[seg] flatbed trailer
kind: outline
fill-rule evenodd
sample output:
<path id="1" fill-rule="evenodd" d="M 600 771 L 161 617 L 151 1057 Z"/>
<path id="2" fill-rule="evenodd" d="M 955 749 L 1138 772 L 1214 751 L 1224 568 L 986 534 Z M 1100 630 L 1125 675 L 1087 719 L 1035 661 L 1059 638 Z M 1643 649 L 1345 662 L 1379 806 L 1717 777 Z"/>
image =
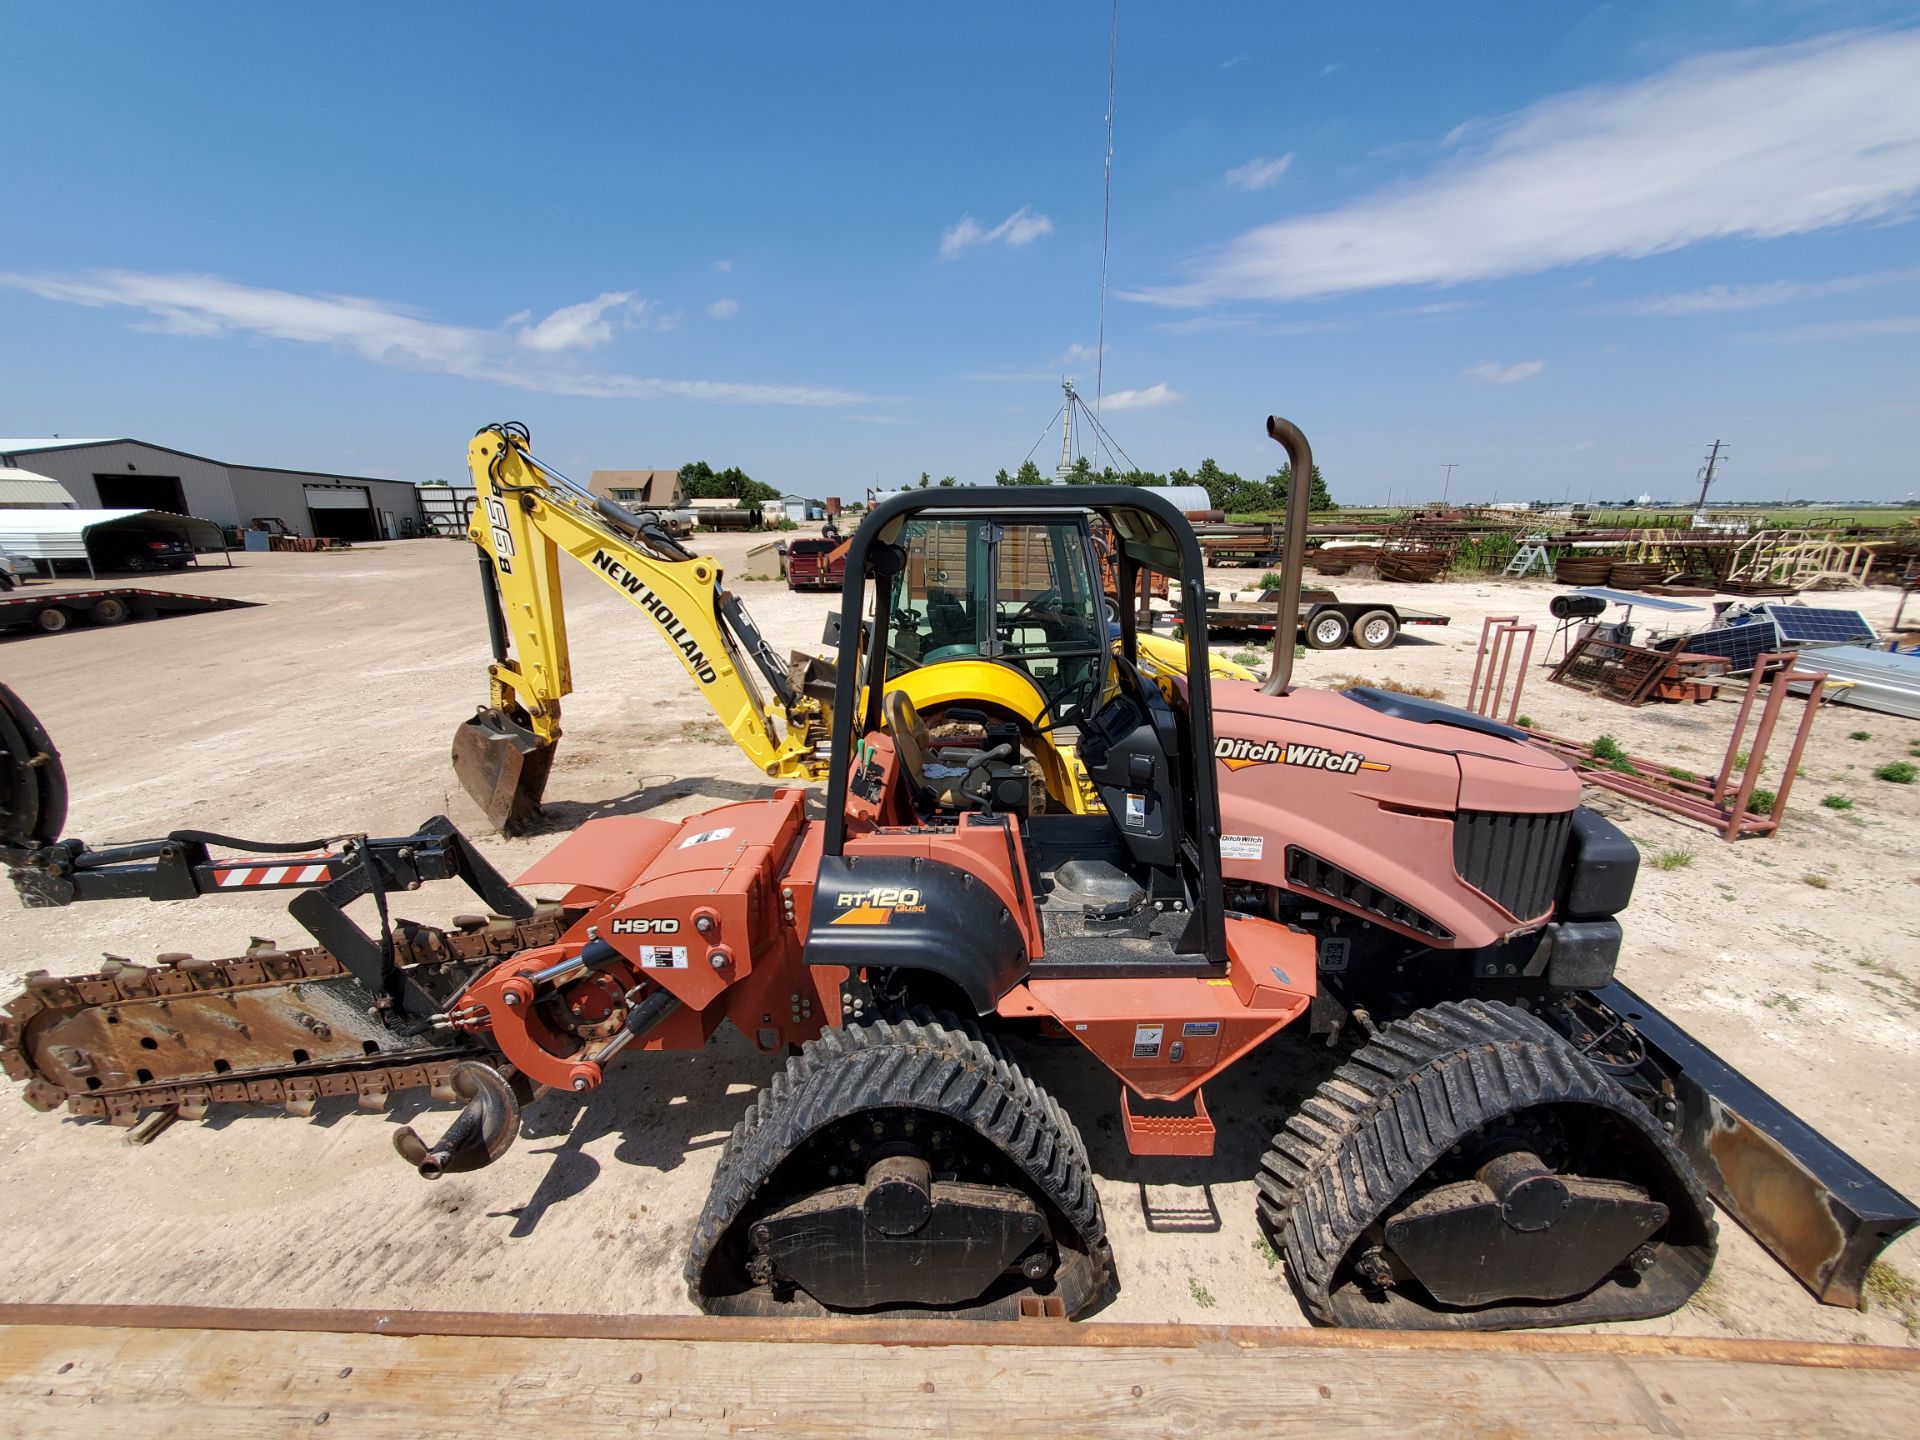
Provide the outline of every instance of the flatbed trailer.
<path id="1" fill-rule="evenodd" d="M 1393 646 L 1404 626 L 1445 626 L 1451 623 L 1448 615 L 1405 608 L 1382 600 L 1342 601 L 1330 590 L 1307 590 L 1301 596 L 1297 629 L 1310 648 L 1329 650 L 1348 647 L 1379 651 Z M 1278 601 L 1220 601 L 1209 598 L 1207 613 L 1209 633 L 1275 634 L 1280 625 Z"/>
<path id="2" fill-rule="evenodd" d="M 61 591 L 10 591 L 0 596 L 0 628 L 32 627 L 44 633 L 58 633 L 79 622 L 101 625 L 115 625 L 131 619 L 152 619 L 164 614 L 198 613 L 247 607 L 255 603 L 236 599 L 132 587 L 117 586 Z"/>

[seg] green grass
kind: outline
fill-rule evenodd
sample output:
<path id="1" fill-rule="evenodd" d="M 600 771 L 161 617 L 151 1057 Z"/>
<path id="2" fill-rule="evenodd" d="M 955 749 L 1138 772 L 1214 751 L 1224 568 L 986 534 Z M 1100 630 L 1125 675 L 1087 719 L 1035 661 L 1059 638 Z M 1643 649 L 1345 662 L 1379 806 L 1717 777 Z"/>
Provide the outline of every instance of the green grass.
<path id="1" fill-rule="evenodd" d="M 1920 1286 L 1884 1261 L 1876 1261 L 1868 1268 L 1863 1285 L 1864 1296 L 1870 1308 L 1881 1308 L 1893 1311 L 1910 1336 L 1920 1338 Z"/>
<path id="2" fill-rule="evenodd" d="M 1896 761 L 1883 765 L 1873 772 L 1874 778 L 1890 783 L 1901 784 L 1912 784 L 1920 772 L 1913 763 L 1902 761 Z"/>
<path id="3" fill-rule="evenodd" d="M 1528 729 L 1532 729 L 1534 723 L 1531 715 L 1522 715 L 1517 718 L 1516 723 L 1519 728 Z"/>
<path id="4" fill-rule="evenodd" d="M 1612 736 L 1604 733 L 1595 738 L 1590 744 L 1589 751 L 1594 758 L 1602 761 L 1613 762 L 1621 761 L 1627 758 L 1626 752 Z"/>
<path id="5" fill-rule="evenodd" d="M 1262 575 L 1257 583 L 1257 588 L 1263 592 L 1279 589 L 1284 583 L 1283 577 L 1277 573 L 1269 571 Z"/>
<path id="6" fill-rule="evenodd" d="M 1692 849 L 1674 848 L 1665 848 L 1648 855 L 1648 864 L 1657 870 L 1670 871 L 1690 867 L 1695 858 L 1695 853 Z"/>
<path id="7" fill-rule="evenodd" d="M 1229 657 L 1233 662 L 1244 666 L 1253 667 L 1259 664 L 1261 660 L 1261 656 L 1249 650 L 1242 650 L 1234 653 Z"/>
<path id="8" fill-rule="evenodd" d="M 1822 799 L 1821 804 L 1826 808 L 1837 811 L 1846 811 L 1854 808 L 1854 801 L 1849 797 L 1839 794 L 1829 794 Z"/>
<path id="9" fill-rule="evenodd" d="M 1214 1308 L 1217 1302 L 1210 1292 L 1196 1279 L 1190 1277 L 1189 1282 L 1190 1293 L 1195 1302 L 1203 1309 L 1209 1309 Z"/>
<path id="10" fill-rule="evenodd" d="M 1763 788 L 1755 788 L 1749 799 L 1749 809 L 1756 814 L 1768 814 L 1773 810 L 1777 797 L 1775 790 Z"/>
<path id="11" fill-rule="evenodd" d="M 1871 732 L 1863 730 L 1857 730 L 1850 733 L 1849 739 L 1856 741 L 1866 741 L 1872 739 Z"/>
<path id="12" fill-rule="evenodd" d="M 1681 767 L 1668 767 L 1665 772 L 1668 777 L 1676 780 L 1689 781 L 1695 781 L 1697 777 L 1694 772 Z"/>
<path id="13" fill-rule="evenodd" d="M 1273 1269 L 1278 1263 L 1280 1258 L 1266 1235 L 1262 1234 L 1253 1241 L 1252 1248 L 1264 1261 L 1269 1270 Z"/>

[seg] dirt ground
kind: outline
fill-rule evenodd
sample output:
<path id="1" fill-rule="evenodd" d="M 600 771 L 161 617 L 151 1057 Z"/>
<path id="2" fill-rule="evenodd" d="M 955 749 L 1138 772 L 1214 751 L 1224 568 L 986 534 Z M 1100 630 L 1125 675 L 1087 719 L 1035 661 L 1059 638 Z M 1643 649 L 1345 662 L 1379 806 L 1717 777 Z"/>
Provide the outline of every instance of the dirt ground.
<path id="1" fill-rule="evenodd" d="M 460 542 L 421 540 L 319 555 L 241 555 L 234 566 L 148 582 L 266 602 L 259 608 L 0 641 L 0 676 L 36 709 L 65 755 L 74 796 L 68 831 L 98 844 L 192 826 L 270 840 L 352 831 L 399 833 L 447 812 L 513 875 L 589 815 L 644 812 L 670 818 L 764 790 L 647 624 L 586 575 L 568 576 L 575 692 L 548 797 L 552 829 L 515 842 L 495 838 L 452 780 L 446 752 L 453 729 L 484 697 L 485 636 L 470 551 Z M 720 1148 L 769 1063 L 728 1031 L 705 1052 L 624 1060 L 601 1093 L 539 1102 L 513 1152 L 490 1170 L 425 1184 L 392 1153 L 391 1132 L 417 1105 L 366 1118 L 339 1101 L 306 1120 L 227 1107 L 135 1150 L 112 1128 L 0 1103 L 1 1298 L 5 1300 L 686 1312 L 680 1257 Z M 1698 827 L 1602 798 L 1649 856 L 1629 918 L 1623 979 L 1903 1191 L 1920 1193 L 1920 789 L 1870 778 L 1920 739 L 1920 724 L 1842 708 L 1822 714 L 1781 835 L 1729 846 Z M 1099 1177 L 1123 1287 L 1105 1319 L 1305 1323 L 1254 1222 L 1252 1178 L 1260 1151 L 1296 1092 L 1284 1037 L 1207 1090 L 1223 1134 L 1208 1162 L 1133 1160 L 1118 1135 L 1115 1081 L 1080 1051 L 1035 1048 L 1022 1057 L 1080 1118 Z M 237 954 L 250 935 L 300 939 L 280 896 L 27 910 L 0 901 L 0 981 L 91 968 L 101 954 Z M 1913 1343 L 1894 1280 L 1866 1313 L 1821 1308 L 1737 1228 L 1726 1222 L 1715 1276 L 1686 1310 L 1643 1331 Z M 1481 616 L 1518 613 L 1550 632 L 1544 583 L 1407 586 L 1341 580 L 1339 589 L 1453 614 L 1451 628 L 1409 633 L 1390 653 L 1307 652 L 1295 673 L 1307 681 L 1391 679 L 1463 700 Z M 1585 739 L 1607 732 L 1632 752 L 1703 771 L 1724 747 L 1732 705 L 1624 709 L 1554 687 L 1535 666 L 1521 707 L 1539 727 Z M 829 597 L 791 595 L 776 581 L 737 581 L 775 648 L 816 646 Z M 433 922 L 473 906 L 462 888 L 442 884 L 407 897 L 399 913 Z M 738 578 L 773 567 L 744 557 L 759 536 L 703 541 Z M 1814 597 L 1891 619 L 1892 592 Z M 1900 1273 L 1920 1277 L 1920 1243 L 1909 1238 L 1890 1256 Z"/>

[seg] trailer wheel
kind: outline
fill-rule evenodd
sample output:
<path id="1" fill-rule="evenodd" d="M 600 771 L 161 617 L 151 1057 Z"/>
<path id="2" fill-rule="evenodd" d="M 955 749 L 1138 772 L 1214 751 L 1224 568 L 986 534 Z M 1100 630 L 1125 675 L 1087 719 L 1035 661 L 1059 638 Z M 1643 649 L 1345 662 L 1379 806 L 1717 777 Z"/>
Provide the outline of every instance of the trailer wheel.
<path id="1" fill-rule="evenodd" d="M 1399 623 L 1392 613 L 1382 610 L 1375 610 L 1361 615 L 1353 627 L 1353 645 L 1364 650 L 1382 650 L 1390 647 L 1395 641 L 1399 632 Z"/>
<path id="2" fill-rule="evenodd" d="M 1331 650 L 1340 648 L 1347 644 L 1352 632 L 1350 623 L 1344 614 L 1334 609 L 1313 615 L 1307 624 L 1307 643 L 1312 649 Z"/>
<path id="3" fill-rule="evenodd" d="M 1120 608 L 1114 596 L 1103 596 L 1103 602 L 1107 621 L 1111 624 L 1119 625 L 1121 618 Z"/>
<path id="4" fill-rule="evenodd" d="M 101 625 L 111 625 L 120 623 L 128 617 L 129 609 L 125 601 L 115 596 L 107 596 L 99 599 L 89 608 L 88 617 L 93 623 Z"/>
<path id="5" fill-rule="evenodd" d="M 39 629 L 47 633 L 56 633 L 68 627 L 72 618 L 67 611 L 57 606 L 50 606 L 37 613 L 36 622 Z"/>

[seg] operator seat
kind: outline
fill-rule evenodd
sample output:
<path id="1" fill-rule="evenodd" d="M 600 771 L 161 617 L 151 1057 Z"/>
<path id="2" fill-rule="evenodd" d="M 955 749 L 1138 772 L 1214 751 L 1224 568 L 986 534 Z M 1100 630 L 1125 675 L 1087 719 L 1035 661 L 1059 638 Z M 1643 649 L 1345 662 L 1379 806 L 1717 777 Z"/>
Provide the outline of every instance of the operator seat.
<path id="1" fill-rule="evenodd" d="M 935 747 L 925 724 L 909 697 L 898 689 L 884 693 L 882 703 L 885 725 L 893 739 L 915 808 L 925 813 L 934 809 L 963 810 L 982 808 L 990 781 L 989 766 L 1012 753 L 1005 744 L 991 750 L 949 745 Z"/>

